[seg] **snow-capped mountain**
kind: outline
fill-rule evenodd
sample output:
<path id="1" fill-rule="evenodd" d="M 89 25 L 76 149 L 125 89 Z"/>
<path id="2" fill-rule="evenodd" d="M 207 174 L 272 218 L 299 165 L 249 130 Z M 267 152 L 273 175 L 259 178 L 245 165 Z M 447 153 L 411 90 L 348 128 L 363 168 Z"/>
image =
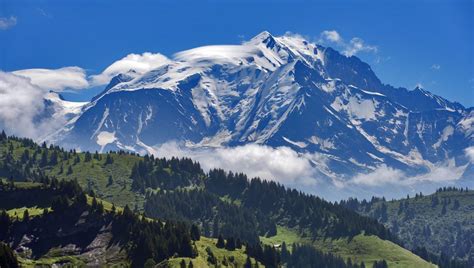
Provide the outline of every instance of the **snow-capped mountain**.
<path id="1" fill-rule="evenodd" d="M 369 171 L 382 164 L 414 173 L 424 172 L 442 161 L 454 161 L 456 166 L 470 165 L 464 150 L 474 144 L 474 110 L 435 95 L 421 88 L 410 90 L 383 84 L 368 65 L 356 57 L 347 57 L 332 49 L 309 42 L 298 36 L 273 36 L 266 31 L 240 45 L 205 46 L 177 53 L 167 64 L 141 75 L 133 71 L 115 76 L 105 90 L 73 116 L 64 128 L 48 137 L 49 141 L 68 147 L 99 151 L 123 149 L 140 152 L 153 152 L 153 148 L 169 141 L 178 141 L 189 147 L 205 147 L 236 146 L 251 143 L 268 145 L 273 147 L 287 146 L 302 154 L 308 155 L 321 173 L 330 176 Z"/>

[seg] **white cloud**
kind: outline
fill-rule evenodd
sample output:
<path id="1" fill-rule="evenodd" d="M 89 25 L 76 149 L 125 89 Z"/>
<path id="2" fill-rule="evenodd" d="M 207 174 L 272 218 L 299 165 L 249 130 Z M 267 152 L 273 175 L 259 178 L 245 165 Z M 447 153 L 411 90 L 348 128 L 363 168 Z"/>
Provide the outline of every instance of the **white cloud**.
<path id="1" fill-rule="evenodd" d="M 335 43 L 339 43 L 343 41 L 342 37 L 340 35 L 337 31 L 333 30 L 326 30 L 321 33 L 321 37 L 324 41 L 325 40 Z"/>
<path id="2" fill-rule="evenodd" d="M 40 113 L 43 108 L 43 98 L 44 91 L 30 83 L 29 79 L 24 78 L 13 74 L 0 71 L 0 124 L 9 134 L 13 134 L 21 136 L 26 136 L 31 137 L 36 136 L 36 127 L 34 123 L 34 117 Z"/>
<path id="3" fill-rule="evenodd" d="M 250 177 L 258 177 L 269 180 L 274 180 L 289 185 L 315 185 L 317 181 L 314 177 L 314 170 L 307 158 L 299 156 L 297 152 L 288 147 L 281 147 L 273 148 L 265 145 L 249 144 L 242 146 L 227 148 L 217 148 L 195 149 L 185 148 L 173 142 L 169 142 L 155 148 L 154 154 L 161 157 L 167 156 L 189 157 L 200 162 L 205 170 L 213 168 L 221 168 L 238 172 L 242 172 L 246 174 Z"/>
<path id="4" fill-rule="evenodd" d="M 48 88 L 42 88 L 32 83 L 30 78 L 6 72 L 0 71 L 0 129 L 3 129 L 10 135 L 39 139 L 63 126 L 67 119 L 65 114 L 56 113 L 59 107 L 55 105 L 51 107 L 55 111 L 46 108 L 44 99 L 48 93 Z"/>
<path id="5" fill-rule="evenodd" d="M 341 49 L 343 54 L 347 56 L 351 56 L 355 55 L 360 52 L 370 52 L 377 53 L 378 49 L 377 47 L 372 45 L 366 44 L 364 40 L 358 37 L 352 38 L 349 42 L 345 41 L 342 37 L 337 31 L 333 30 L 325 30 L 320 35 L 319 42 L 323 44 L 327 44 L 329 45 L 333 44 L 337 47 Z"/>
<path id="6" fill-rule="evenodd" d="M 356 54 L 360 52 L 372 52 L 376 53 L 379 49 L 375 46 L 365 44 L 365 42 L 360 38 L 355 37 L 351 39 L 349 43 L 343 51 L 343 53 L 347 56 L 351 56 Z"/>
<path id="7" fill-rule="evenodd" d="M 397 169 L 394 169 L 383 164 L 371 172 L 358 174 L 349 181 L 349 185 L 351 184 L 371 186 L 385 186 L 389 185 L 406 186 L 415 186 L 424 183 L 446 183 L 455 181 L 461 178 L 462 175 L 467 166 L 456 166 L 454 160 L 450 160 L 444 163 L 432 166 L 429 172 L 413 176 L 409 176 L 402 171 Z"/>
<path id="8" fill-rule="evenodd" d="M 431 67 L 431 69 L 436 70 L 440 70 L 441 69 L 441 65 L 437 64 L 433 64 Z"/>
<path id="9" fill-rule="evenodd" d="M 133 70 L 138 73 L 141 74 L 157 68 L 170 62 L 168 58 L 162 54 L 146 52 L 142 54 L 130 54 L 123 58 L 115 62 L 109 66 L 100 74 L 91 76 L 91 83 L 94 85 L 101 85 L 106 84 L 115 76 L 121 73 L 125 73 L 131 70 Z"/>
<path id="10" fill-rule="evenodd" d="M 32 84 L 46 90 L 62 91 L 66 89 L 83 89 L 89 87 L 89 84 L 87 80 L 85 71 L 79 67 L 64 67 L 57 69 L 27 69 L 15 71 L 14 70 L 13 74 L 28 78 L 30 79 Z"/>
<path id="11" fill-rule="evenodd" d="M 465 149 L 465 153 L 468 158 L 470 161 L 470 162 L 474 164 L 474 146 L 471 146 Z"/>
<path id="12" fill-rule="evenodd" d="M 351 183 L 358 184 L 370 186 L 378 186 L 388 184 L 401 184 L 404 173 L 399 170 L 394 169 L 386 166 L 387 165 L 382 165 L 370 173 L 364 174 L 359 174 L 352 178 Z"/>
<path id="13" fill-rule="evenodd" d="M 11 17 L 0 17 L 0 30 L 6 30 L 13 27 L 17 24 L 17 18 L 13 16 L 9 16 Z"/>

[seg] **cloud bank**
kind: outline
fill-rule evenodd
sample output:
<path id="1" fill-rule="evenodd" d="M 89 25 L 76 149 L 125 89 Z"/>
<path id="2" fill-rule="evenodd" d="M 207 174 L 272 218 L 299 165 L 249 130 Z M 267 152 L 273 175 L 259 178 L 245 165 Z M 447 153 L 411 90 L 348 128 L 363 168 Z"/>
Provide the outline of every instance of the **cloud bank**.
<path id="1" fill-rule="evenodd" d="M 334 45 L 341 49 L 342 53 L 347 56 L 351 56 L 355 55 L 360 52 L 368 52 L 377 53 L 378 49 L 377 47 L 372 45 L 366 44 L 364 40 L 358 37 L 354 37 L 347 42 L 342 37 L 337 31 L 333 30 L 326 30 L 321 33 L 318 41 L 324 45 Z"/>
<path id="2" fill-rule="evenodd" d="M 280 147 L 274 148 L 263 145 L 251 144 L 235 147 L 196 149 L 192 149 L 181 146 L 174 142 L 169 142 L 155 148 L 154 155 L 162 157 L 168 157 L 172 156 L 183 157 L 189 157 L 200 162 L 204 169 L 220 168 L 237 172 L 242 172 L 246 174 L 250 177 L 258 177 L 268 180 L 274 180 L 289 185 L 297 184 L 304 185 L 313 185 L 317 183 L 317 179 L 314 178 L 314 170 L 307 158 L 299 156 L 297 152 L 288 147 Z"/>
<path id="3" fill-rule="evenodd" d="M 154 148 L 150 153 L 160 157 L 189 157 L 199 162 L 206 171 L 212 168 L 220 168 L 237 172 L 242 172 L 251 177 L 258 177 L 268 180 L 273 180 L 292 187 L 311 193 L 320 195 L 332 200 L 352 196 L 358 196 L 369 197 L 374 195 L 394 197 L 401 197 L 408 192 L 433 191 L 439 186 L 454 183 L 461 178 L 466 166 L 456 166 L 453 160 L 440 164 L 431 166 L 428 172 L 417 175 L 408 175 L 404 171 L 384 165 L 380 165 L 370 172 L 356 174 L 350 177 L 343 178 L 335 174 L 335 178 L 325 177 L 321 171 L 323 163 L 314 159 L 321 155 L 315 154 L 300 154 L 288 147 L 280 147 L 274 148 L 264 145 L 250 144 L 234 147 L 210 148 L 189 148 L 174 142 L 169 142 Z"/>

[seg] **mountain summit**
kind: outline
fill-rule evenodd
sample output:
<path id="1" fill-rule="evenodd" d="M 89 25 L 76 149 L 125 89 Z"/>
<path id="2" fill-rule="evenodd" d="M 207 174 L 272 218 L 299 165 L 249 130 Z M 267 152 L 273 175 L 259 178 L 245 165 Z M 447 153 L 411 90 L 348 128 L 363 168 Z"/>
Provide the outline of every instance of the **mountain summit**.
<path id="1" fill-rule="evenodd" d="M 49 141 L 68 147 L 101 151 L 122 149 L 145 153 L 153 153 L 155 147 L 170 141 L 177 141 L 192 148 L 236 146 L 252 143 L 275 147 L 286 146 L 309 157 L 316 168 L 326 177 L 343 176 L 374 170 L 381 164 L 416 174 L 427 172 L 438 163 L 450 161 L 457 167 L 469 168 L 469 160 L 465 155 L 465 149 L 473 145 L 474 111 L 419 88 L 412 90 L 397 88 L 382 83 L 368 64 L 353 56 L 347 57 L 333 49 L 315 44 L 295 35 L 273 36 L 267 32 L 262 32 L 250 40 L 239 45 L 217 45 L 200 47 L 176 53 L 168 63 L 144 74 L 130 72 L 116 76 L 103 92 L 82 108 L 82 112 L 70 120 L 64 128 L 49 137 Z"/>

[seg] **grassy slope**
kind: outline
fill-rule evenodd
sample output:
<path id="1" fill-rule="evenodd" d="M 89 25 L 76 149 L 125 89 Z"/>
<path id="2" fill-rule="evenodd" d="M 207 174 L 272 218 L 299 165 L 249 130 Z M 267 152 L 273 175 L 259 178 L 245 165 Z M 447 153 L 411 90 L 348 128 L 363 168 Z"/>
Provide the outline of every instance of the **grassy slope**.
<path id="1" fill-rule="evenodd" d="M 74 164 L 74 159 L 63 161 L 59 157 L 59 162 L 54 168 L 44 168 L 47 175 L 54 176 L 59 179 L 77 179 L 80 185 L 87 191 L 92 190 L 100 197 L 119 206 L 124 206 L 128 204 L 132 209 L 137 205 L 138 209 L 142 209 L 144 202 L 144 196 L 136 193 L 131 190 L 131 186 L 132 182 L 130 178 L 131 170 L 134 164 L 138 162 L 141 158 L 134 155 L 111 155 L 114 160 L 112 164 L 105 165 L 105 155 L 103 155 L 101 160 L 92 159 L 89 163 L 84 161 L 85 157 L 85 153 L 78 153 L 81 160 L 78 164 Z M 25 149 L 19 142 L 13 141 L 14 147 L 13 155 L 15 159 L 20 159 Z M 0 146 L 0 156 L 6 154 L 8 146 Z M 72 166 L 73 174 L 67 174 L 68 166 Z M 112 175 L 113 183 L 108 185 L 108 177 Z M 35 152 L 29 149 L 31 156 Z M 61 164 L 64 172 L 60 173 Z"/>
<path id="2" fill-rule="evenodd" d="M 180 267 L 180 262 L 183 259 L 188 263 L 192 261 L 195 267 L 214 267 L 214 265 L 209 264 L 207 261 L 208 254 L 206 250 L 207 246 L 211 249 L 219 264 L 223 263 L 225 257 L 230 267 L 242 267 L 246 260 L 245 247 L 231 251 L 224 249 L 216 248 L 217 239 L 203 237 L 195 243 L 198 250 L 198 256 L 195 258 L 173 258 L 164 262 L 171 267 Z M 65 255 L 63 250 L 58 248 L 51 248 L 47 254 L 36 260 L 19 257 L 19 261 L 23 267 L 52 266 L 50 265 L 61 263 L 71 265 L 70 267 L 79 267 L 87 265 L 81 258 L 80 256 L 72 255 Z M 36 207 L 28 207 L 14 208 L 7 211 L 10 216 L 18 216 L 18 220 L 22 220 L 24 211 L 27 209 L 31 217 L 43 214 L 44 208 Z M 125 261 L 127 258 L 124 251 L 116 262 L 110 264 L 111 267 L 128 267 L 129 263 Z M 30 189 L 41 186 L 41 183 L 15 182 L 16 188 Z M 112 211 L 112 203 L 98 198 L 97 201 L 102 203 L 106 211 Z M 92 197 L 88 196 L 88 205 L 92 204 Z M 116 211 L 122 211 L 122 207 L 116 206 Z M 260 263 L 259 263 L 260 267 L 265 267 Z M 230 262 L 233 256 L 234 261 Z M 252 258 L 252 263 L 256 260 Z"/>
<path id="3" fill-rule="evenodd" d="M 194 267 L 214 267 L 214 265 L 209 264 L 207 261 L 208 253 L 206 252 L 206 248 L 209 247 L 218 261 L 218 264 L 222 264 L 224 257 L 227 259 L 228 267 L 243 267 L 248 256 L 245 253 L 245 247 L 242 247 L 242 249 L 237 249 L 233 251 L 229 251 L 225 249 L 221 249 L 216 247 L 217 239 L 203 237 L 198 241 L 196 241 L 196 246 L 198 250 L 198 256 L 192 259 L 190 258 L 174 258 L 165 262 L 172 267 L 180 267 L 180 262 L 184 259 L 187 264 L 192 260 Z M 234 262 L 230 262 L 231 256 L 234 258 Z M 255 259 L 251 258 L 253 264 L 255 263 Z M 260 262 L 258 267 L 264 267 Z"/>
<path id="4" fill-rule="evenodd" d="M 75 165 L 73 164 L 74 160 L 70 159 L 65 161 L 60 161 L 55 167 L 46 169 L 46 173 L 59 179 L 77 179 L 80 185 L 86 190 L 93 189 L 97 196 L 109 202 L 104 204 L 105 209 L 110 207 L 113 202 L 117 207 L 128 205 L 133 209 L 136 205 L 138 209 L 142 209 L 144 202 L 144 196 L 131 190 L 131 186 L 132 182 L 130 178 L 131 169 L 141 158 L 133 155 L 124 155 L 112 154 L 113 163 L 105 166 L 105 157 L 103 154 L 101 160 L 92 159 L 90 162 L 84 162 L 85 154 L 79 153 L 81 161 Z M 349 254 L 352 245 L 343 241 L 339 241 L 336 249 L 339 250 L 334 254 L 340 254 L 344 257 L 350 257 L 356 259 L 354 255 Z M 284 238 L 287 244 L 294 242 L 300 242 L 303 240 L 299 236 L 287 232 L 279 228 L 279 232 L 286 234 Z M 19 159 L 25 148 L 18 142 L 14 142 L 14 158 Z M 384 255 L 384 252 L 377 252 L 372 255 L 378 258 L 390 260 L 393 256 L 393 252 L 388 255 Z M 276 244 L 280 236 L 278 235 L 270 239 L 261 238 L 263 242 L 274 241 Z M 0 155 L 6 154 L 7 146 L 0 146 Z M 70 175 L 66 174 L 69 166 L 71 166 L 73 171 Z M 113 183 L 108 185 L 108 177 L 112 175 Z M 63 167 L 63 173 L 59 172 L 61 164 Z M 368 246 L 367 244 L 358 245 L 362 247 Z M 367 257 L 368 262 L 373 260 Z M 373 249 L 364 249 L 365 251 L 369 251 Z M 30 150 L 30 156 L 34 152 Z"/>
<path id="5" fill-rule="evenodd" d="M 453 250 L 457 237 L 462 238 L 468 234 L 474 232 L 474 191 L 471 190 L 466 192 L 454 191 L 439 192 L 431 195 L 415 198 L 408 198 L 408 207 L 412 212 L 413 217 L 406 218 L 407 209 L 404 209 L 402 213 L 399 213 L 399 207 L 401 202 L 406 202 L 407 199 L 395 200 L 386 202 L 388 219 L 383 223 L 393 231 L 394 222 L 396 221 L 399 230 L 395 233 L 410 247 L 423 246 L 432 252 L 449 251 Z M 362 208 L 359 212 L 365 215 L 374 216 L 373 211 L 382 204 L 382 200 L 372 205 L 372 210 L 366 211 Z M 443 216 L 442 210 L 443 206 L 443 200 L 448 201 L 450 199 L 451 203 L 446 205 L 446 212 Z M 439 201 L 439 205 L 433 206 L 431 200 L 433 196 L 437 196 Z M 422 229 L 428 226 L 431 230 L 431 235 L 425 236 Z M 459 200 L 460 207 L 454 210 L 454 201 Z M 471 248 L 471 255 L 474 251 Z M 462 258 L 464 256 L 457 256 Z"/>
<path id="6" fill-rule="evenodd" d="M 323 251 L 332 253 L 343 257 L 344 259 L 349 258 L 358 263 L 363 261 L 367 267 L 371 267 L 372 263 L 382 259 L 386 259 L 390 267 L 411 267 L 415 268 L 432 267 L 437 267 L 429 263 L 405 249 L 389 241 L 383 240 L 375 236 L 369 236 L 359 235 L 350 240 L 346 238 L 334 240 L 327 239 L 323 240 L 312 241 L 308 238 L 300 237 L 297 232 L 290 229 L 278 226 L 277 231 L 277 235 L 269 238 L 261 237 L 262 242 L 272 245 L 277 244 L 281 244 L 284 240 L 289 247 L 293 243 L 303 243 L 312 244 L 317 248 Z"/>

